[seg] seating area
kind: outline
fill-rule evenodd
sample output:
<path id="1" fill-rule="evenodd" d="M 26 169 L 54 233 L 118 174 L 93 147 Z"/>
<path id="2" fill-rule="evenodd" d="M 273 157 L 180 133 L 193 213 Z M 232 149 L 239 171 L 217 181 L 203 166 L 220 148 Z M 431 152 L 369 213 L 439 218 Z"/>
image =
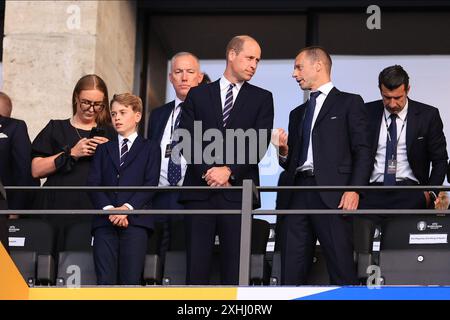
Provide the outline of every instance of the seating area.
<path id="1" fill-rule="evenodd" d="M 360 221 L 355 224 L 355 259 L 361 284 L 365 286 L 368 275 L 367 268 L 372 265 L 380 266 L 382 285 L 450 285 L 450 248 L 447 237 L 450 227 L 450 218 L 445 216 L 429 216 L 392 217 L 380 226 Z M 73 272 L 79 272 L 79 286 L 96 286 L 96 277 L 92 251 L 93 238 L 90 234 L 90 222 L 82 222 L 71 225 L 65 230 L 63 251 L 57 252 L 53 227 L 46 221 L 30 218 L 9 220 L 9 250 L 13 260 L 29 286 L 69 286 L 74 284 Z M 146 286 L 185 286 L 186 266 L 186 254 L 184 242 L 184 226 L 181 219 L 171 226 L 173 233 L 170 246 L 163 257 L 158 253 L 163 236 L 163 224 L 157 224 L 153 234 L 149 240 L 142 283 Z M 281 277 L 281 259 L 274 226 L 262 219 L 253 219 L 252 227 L 250 281 L 250 285 L 262 285 L 279 286 Z M 325 258 L 319 245 L 317 245 L 307 285 L 330 285 Z M 219 254 L 219 239 L 216 240 L 210 285 L 220 285 Z"/>

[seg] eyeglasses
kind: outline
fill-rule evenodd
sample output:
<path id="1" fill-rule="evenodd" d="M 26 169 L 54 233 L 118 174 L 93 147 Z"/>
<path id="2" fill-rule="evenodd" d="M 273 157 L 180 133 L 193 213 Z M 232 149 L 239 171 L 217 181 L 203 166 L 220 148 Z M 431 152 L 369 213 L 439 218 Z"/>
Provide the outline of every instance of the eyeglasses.
<path id="1" fill-rule="evenodd" d="M 95 112 L 98 112 L 103 110 L 104 106 L 103 102 L 86 100 L 82 99 L 84 100 L 80 100 L 80 104 L 82 111 L 87 111 L 91 109 L 91 106 Z"/>

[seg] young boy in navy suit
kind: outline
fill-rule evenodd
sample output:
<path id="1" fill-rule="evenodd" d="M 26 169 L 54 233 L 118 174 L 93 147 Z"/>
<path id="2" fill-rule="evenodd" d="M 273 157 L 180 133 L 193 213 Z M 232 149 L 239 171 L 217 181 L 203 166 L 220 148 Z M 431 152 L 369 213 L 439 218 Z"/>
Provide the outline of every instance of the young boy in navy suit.
<path id="1" fill-rule="evenodd" d="M 153 228 L 153 218 L 149 215 L 121 214 L 115 214 L 114 210 L 125 210 L 142 209 L 149 206 L 154 193 L 150 192 L 91 192 L 90 196 L 95 208 L 109 211 L 94 217 L 92 228 L 92 233 L 94 237 L 94 259 L 98 285 L 141 285 L 141 279 L 147 247 L 148 238 Z M 141 137 L 137 133 L 137 128 L 142 116 L 142 103 L 140 98 L 128 93 L 114 95 L 110 105 L 113 125 L 118 134 L 117 138 L 98 146 L 92 162 L 88 179 L 88 185 L 93 186 L 157 186 L 159 178 L 160 151 L 158 146 Z"/>

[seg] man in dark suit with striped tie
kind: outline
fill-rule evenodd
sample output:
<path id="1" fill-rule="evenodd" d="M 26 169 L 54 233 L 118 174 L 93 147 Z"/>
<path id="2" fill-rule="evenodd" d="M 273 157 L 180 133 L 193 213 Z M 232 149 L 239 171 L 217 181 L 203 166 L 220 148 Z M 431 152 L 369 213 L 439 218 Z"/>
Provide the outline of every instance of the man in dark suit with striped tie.
<path id="1" fill-rule="evenodd" d="M 308 47 L 301 50 L 295 60 L 293 76 L 303 90 L 311 90 L 309 99 L 290 113 L 289 122 L 289 137 L 281 130 L 279 143 L 280 165 L 286 170 L 285 185 L 304 186 L 336 186 L 367 185 L 369 180 L 371 163 L 367 129 L 367 115 L 362 98 L 358 95 L 342 92 L 335 88 L 330 79 L 332 61 L 328 53 L 322 47 Z M 283 220 L 281 240 L 282 248 L 281 252 L 282 268 L 281 280 L 283 285 L 299 285 L 306 284 L 317 238 L 324 253 L 331 284 L 344 285 L 358 284 L 356 269 L 353 259 L 352 224 L 350 215 L 286 215 Z M 278 204 L 281 209 L 336 209 L 353 210 L 358 208 L 359 194 L 351 191 L 341 192 L 319 192 L 315 191 L 297 192 L 293 190 L 279 193 Z"/>
<path id="2" fill-rule="evenodd" d="M 188 165 L 183 186 L 210 186 L 212 191 L 184 191 L 179 200 L 189 209 L 204 209 L 213 211 L 219 209 L 241 209 L 241 191 L 214 191 L 214 187 L 240 186 L 244 179 L 251 179 L 259 186 L 259 177 L 258 162 L 264 154 L 270 141 L 270 132 L 272 128 L 274 115 L 272 94 L 268 91 L 248 83 L 254 74 L 261 56 L 261 49 L 257 41 L 249 36 L 235 36 L 228 44 L 226 50 L 226 68 L 222 77 L 217 81 L 191 89 L 185 101 L 180 127 L 189 131 L 191 138 L 192 161 Z M 186 217 L 187 261 L 187 284 L 209 284 L 213 249 L 216 231 L 219 237 L 221 280 L 224 285 L 237 285 L 239 276 L 240 234 L 240 215 L 191 215 Z M 247 139 L 239 150 L 235 144 L 235 138 L 224 133 L 234 133 L 240 132 L 255 133 L 255 139 Z M 210 141 L 203 141 L 202 137 L 207 130 L 218 134 L 216 146 L 220 145 L 223 150 L 211 150 Z M 259 143 L 258 129 L 268 135 L 266 143 Z M 194 135 L 195 128 L 201 123 L 200 134 Z M 252 152 L 254 146 L 262 147 L 256 152 Z M 193 154 L 198 150 L 200 154 Z"/>
<path id="3" fill-rule="evenodd" d="M 159 182 L 158 186 L 182 186 L 187 166 L 185 159 L 180 157 L 180 163 L 176 163 L 172 161 L 171 154 L 175 144 L 174 133 L 178 127 L 183 108 L 183 103 L 190 89 L 199 85 L 203 78 L 203 75 L 200 70 L 200 64 L 198 59 L 194 54 L 187 52 L 179 52 L 172 57 L 170 67 L 169 79 L 175 91 L 176 95 L 175 100 L 153 110 L 151 114 L 148 130 L 148 138 L 159 145 L 161 149 L 161 164 Z M 163 262 L 166 251 L 170 248 L 170 239 L 175 237 L 184 240 L 184 234 L 173 234 L 171 226 L 175 223 L 181 225 L 183 217 L 180 215 L 162 215 L 156 217 L 156 221 L 162 222 L 164 227 L 164 232 L 159 253 Z M 153 209 L 184 209 L 183 205 L 178 202 L 179 192 L 157 192 L 153 200 Z M 183 229 L 178 227 L 175 230 L 182 233 Z"/>

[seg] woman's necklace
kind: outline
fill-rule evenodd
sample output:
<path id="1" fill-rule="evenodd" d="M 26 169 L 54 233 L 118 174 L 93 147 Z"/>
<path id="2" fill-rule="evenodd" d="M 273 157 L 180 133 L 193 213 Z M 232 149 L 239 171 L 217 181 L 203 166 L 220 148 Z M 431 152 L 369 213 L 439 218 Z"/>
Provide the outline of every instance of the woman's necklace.
<path id="1" fill-rule="evenodd" d="M 75 119 L 72 117 L 70 121 L 76 132 L 79 138 L 82 139 L 82 137 L 79 132 L 78 128 L 76 126 Z"/>

